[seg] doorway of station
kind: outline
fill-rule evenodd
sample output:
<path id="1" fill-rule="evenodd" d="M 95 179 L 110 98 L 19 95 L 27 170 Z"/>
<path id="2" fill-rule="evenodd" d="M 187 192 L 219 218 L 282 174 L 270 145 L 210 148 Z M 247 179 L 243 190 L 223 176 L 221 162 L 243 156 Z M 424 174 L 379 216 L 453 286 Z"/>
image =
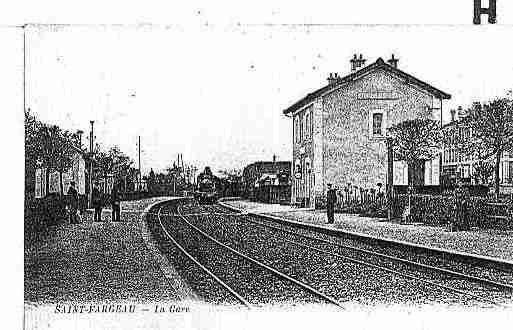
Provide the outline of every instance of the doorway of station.
<path id="1" fill-rule="evenodd" d="M 311 168 L 311 163 L 309 159 L 308 158 L 305 162 L 305 176 L 304 174 L 305 182 L 305 205 L 303 205 L 307 208 L 312 208 L 314 207 L 315 199 L 313 195 L 313 190 L 314 185 L 313 180 L 314 180 L 313 175 Z"/>

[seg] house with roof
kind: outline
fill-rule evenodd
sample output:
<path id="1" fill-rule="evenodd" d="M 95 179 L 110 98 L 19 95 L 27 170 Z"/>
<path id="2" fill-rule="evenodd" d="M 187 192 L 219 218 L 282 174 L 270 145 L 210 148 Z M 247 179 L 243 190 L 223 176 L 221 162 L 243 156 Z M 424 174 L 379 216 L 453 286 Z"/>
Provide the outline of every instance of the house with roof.
<path id="1" fill-rule="evenodd" d="M 458 109 L 451 109 L 450 113 L 451 117 L 449 122 L 443 125 L 442 131 L 445 138 L 442 147 L 442 158 L 441 175 L 445 185 L 450 186 L 456 182 L 457 178 L 464 184 L 469 185 L 486 185 L 491 183 L 493 179 L 493 165 L 494 159 L 490 154 L 468 153 L 468 142 L 474 139 L 472 128 L 468 120 L 468 111 L 459 106 Z M 513 150 L 503 152 L 499 166 L 499 177 L 500 189 L 502 193 L 511 193 L 513 190 Z M 483 163 L 488 163 L 488 166 L 483 166 Z"/>
<path id="2" fill-rule="evenodd" d="M 263 176 L 274 176 L 279 179 L 280 183 L 284 185 L 288 185 L 290 176 L 291 165 L 291 161 L 277 161 L 274 155 L 272 161 L 259 161 L 248 165 L 243 169 L 242 176 L 242 193 L 247 198 L 253 198 L 256 188 L 261 184 Z"/>
<path id="3" fill-rule="evenodd" d="M 73 153 L 70 167 L 62 174 L 62 183 L 63 189 L 62 194 L 66 195 L 71 182 L 75 182 L 75 187 L 79 195 L 86 195 L 86 153 L 78 147 L 73 148 Z M 61 194 L 60 177 L 60 173 L 55 170 L 48 172 L 48 180 L 46 180 L 48 169 L 42 166 L 37 166 L 35 173 L 35 198 L 42 198 L 49 194 L 54 193 Z"/>
<path id="4" fill-rule="evenodd" d="M 347 75 L 342 77 L 335 73 L 330 73 L 327 85 L 307 95 L 284 110 L 283 114 L 292 119 L 293 156 L 292 161 L 292 185 L 291 202 L 309 207 L 322 207 L 325 203 L 327 184 L 331 183 L 340 190 L 348 184 L 362 188 L 376 188 L 378 183 L 386 184 L 387 170 L 385 138 L 389 127 L 402 121 L 417 118 L 442 120 L 443 101 L 451 98 L 449 94 L 403 71 L 398 68 L 398 59 L 393 56 L 386 62 L 381 58 L 366 66 L 364 57 L 355 55 L 350 61 L 352 71 Z M 424 179 L 418 184 L 439 185 L 440 167 L 439 158 L 420 165 L 413 177 Z M 394 184 L 401 185 L 408 184 L 408 171 L 405 163 L 394 162 Z"/>

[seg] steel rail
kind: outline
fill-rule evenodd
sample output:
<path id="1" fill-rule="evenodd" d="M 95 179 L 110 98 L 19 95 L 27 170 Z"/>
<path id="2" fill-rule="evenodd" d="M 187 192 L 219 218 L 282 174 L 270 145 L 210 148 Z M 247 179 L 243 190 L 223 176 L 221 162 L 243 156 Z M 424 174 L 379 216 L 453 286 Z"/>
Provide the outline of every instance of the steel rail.
<path id="1" fill-rule="evenodd" d="M 218 277 L 211 271 L 203 265 L 195 258 L 169 234 L 162 222 L 160 213 L 162 209 L 162 206 L 159 206 L 157 214 L 157 217 L 160 225 L 166 235 L 177 248 L 192 261 L 198 266 L 207 274 L 211 277 L 220 285 L 224 288 L 245 306 L 249 309 L 252 309 L 252 305 L 245 299 L 239 294 Z"/>
<path id="2" fill-rule="evenodd" d="M 496 287 L 501 289 L 505 289 L 509 291 L 513 291 L 513 286 L 503 282 L 495 281 L 489 279 L 463 273 L 444 268 L 433 266 L 402 258 L 388 255 L 381 253 L 369 250 L 333 242 L 323 239 L 309 236 L 285 229 L 266 224 L 250 219 L 246 219 L 246 221 L 259 225 L 295 235 L 301 237 L 320 242 L 330 245 L 355 251 L 375 256 L 380 257 L 410 265 L 416 266 L 422 268 L 432 270 L 462 278 Z"/>
<path id="3" fill-rule="evenodd" d="M 304 247 L 308 249 L 316 251 L 350 261 L 356 263 L 371 267 L 417 281 L 421 281 L 430 285 L 445 289 L 463 295 L 469 296 L 490 303 L 498 305 L 498 303 L 492 300 L 472 293 L 434 282 L 418 276 L 407 274 L 407 273 L 398 271 L 371 263 L 358 259 L 339 254 L 321 249 L 305 244 L 286 239 L 283 240 L 292 244 Z"/>
<path id="4" fill-rule="evenodd" d="M 385 258 L 391 260 L 415 266 L 448 274 L 454 276 L 484 283 L 513 291 L 513 287 L 507 284 L 453 271 L 400 258 L 387 255 L 380 253 L 359 248 L 340 244 L 319 238 L 313 237 L 270 225 L 246 218 L 245 221 L 252 223 L 259 226 L 266 227 L 279 231 L 312 240 L 321 242 L 326 244 Z M 286 239 L 283 239 L 287 242 L 337 257 L 392 273 L 408 278 L 421 281 L 437 287 L 455 292 L 497 305 L 501 305 L 499 303 L 490 299 L 472 293 L 467 291 L 461 290 L 437 283 L 423 278 L 398 271 L 362 260 L 320 249 L 313 246 Z M 224 215 L 233 216 L 237 216 L 238 214 L 225 213 Z"/>
<path id="5" fill-rule="evenodd" d="M 177 210 L 178 213 L 185 223 L 202 235 L 206 238 L 219 245 L 234 253 L 239 256 L 273 273 L 279 277 L 287 280 L 297 285 L 319 297 L 324 300 L 341 308 L 344 309 L 341 303 L 335 299 L 327 295 L 326 295 L 305 283 L 302 282 L 288 275 L 281 272 L 276 269 L 265 264 L 247 255 L 242 253 L 223 243 L 208 234 L 199 228 L 188 221 L 183 214 L 179 211 L 180 205 Z"/>

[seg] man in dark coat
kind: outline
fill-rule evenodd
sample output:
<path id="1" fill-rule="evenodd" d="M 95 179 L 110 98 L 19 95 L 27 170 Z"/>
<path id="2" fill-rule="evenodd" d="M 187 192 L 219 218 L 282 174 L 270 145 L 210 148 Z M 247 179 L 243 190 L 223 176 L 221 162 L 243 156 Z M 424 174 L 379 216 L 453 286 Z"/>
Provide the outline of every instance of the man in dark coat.
<path id="1" fill-rule="evenodd" d="M 92 205 L 94 209 L 94 221 L 97 222 L 101 222 L 102 206 L 103 202 L 101 194 L 98 188 L 96 183 L 95 182 L 92 192 Z"/>
<path id="2" fill-rule="evenodd" d="M 67 193 L 69 216 L 69 220 L 70 224 L 78 223 L 77 216 L 79 202 L 78 197 L 78 193 L 75 187 L 75 183 L 76 182 L 72 181 L 69 188 Z"/>
<path id="3" fill-rule="evenodd" d="M 328 183 L 327 198 L 327 213 L 328 223 L 330 224 L 334 223 L 334 211 L 335 205 L 337 200 L 336 191 L 335 189 L 332 189 L 332 185 Z"/>
<path id="4" fill-rule="evenodd" d="M 470 196 L 467 188 L 463 187 L 462 183 L 458 178 L 454 192 L 454 209 L 453 214 L 450 225 L 450 231 L 466 230 L 470 230 L 469 213 L 469 209 L 468 205 Z"/>
<path id="5" fill-rule="evenodd" d="M 113 184 L 113 187 L 111 191 L 111 197 L 112 217 L 112 221 L 120 221 L 120 203 L 118 190 L 116 184 Z"/>

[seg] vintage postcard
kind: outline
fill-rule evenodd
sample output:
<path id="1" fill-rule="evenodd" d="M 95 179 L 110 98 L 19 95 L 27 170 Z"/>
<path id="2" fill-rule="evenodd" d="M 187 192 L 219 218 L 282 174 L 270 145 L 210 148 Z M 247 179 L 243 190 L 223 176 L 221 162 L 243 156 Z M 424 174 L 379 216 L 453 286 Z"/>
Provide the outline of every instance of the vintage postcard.
<path id="1" fill-rule="evenodd" d="M 469 1 L 468 25 L 449 25 L 217 24 L 205 21 L 201 24 L 28 24 L 0 29 L 0 34 L 13 41 L 23 82 L 20 92 L 24 114 L 24 329 L 255 329 L 268 328 L 321 329 L 391 329 L 508 328 L 513 310 L 513 25 L 498 24 L 497 2 L 486 4 Z"/>

